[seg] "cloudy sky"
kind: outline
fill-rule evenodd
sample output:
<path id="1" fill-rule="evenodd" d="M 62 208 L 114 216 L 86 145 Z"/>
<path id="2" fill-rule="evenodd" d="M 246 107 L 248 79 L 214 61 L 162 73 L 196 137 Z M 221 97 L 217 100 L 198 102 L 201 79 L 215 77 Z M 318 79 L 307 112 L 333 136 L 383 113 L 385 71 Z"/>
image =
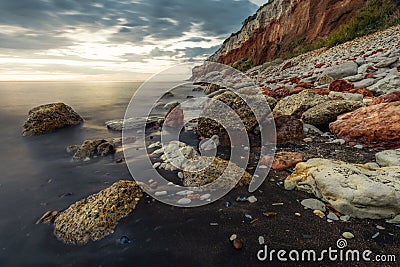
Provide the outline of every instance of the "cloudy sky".
<path id="1" fill-rule="evenodd" d="M 239 30 L 244 19 L 255 12 L 264 0 L 108 0 L 0 0 L 0 80 L 68 80 L 72 79 L 95 80 L 141 80 L 169 66 L 183 62 L 201 60 L 216 50 L 231 33 Z"/>

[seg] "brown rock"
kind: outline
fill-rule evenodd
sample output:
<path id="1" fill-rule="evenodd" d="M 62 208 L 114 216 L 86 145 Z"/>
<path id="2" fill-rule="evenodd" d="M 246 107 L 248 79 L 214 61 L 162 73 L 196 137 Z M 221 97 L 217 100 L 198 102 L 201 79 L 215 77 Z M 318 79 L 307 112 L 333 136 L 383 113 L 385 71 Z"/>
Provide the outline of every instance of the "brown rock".
<path id="1" fill-rule="evenodd" d="M 302 153 L 296 152 L 278 152 L 276 154 L 272 164 L 272 169 L 279 171 L 285 170 L 285 169 L 293 167 L 298 163 L 303 161 L 304 159 Z"/>
<path id="2" fill-rule="evenodd" d="M 393 148 L 400 148 L 400 101 L 395 101 L 397 102 L 383 103 L 361 108 L 352 112 L 339 116 L 337 120 L 329 125 L 330 130 L 339 137 L 351 144 L 362 144 L 366 147 Z"/>
<path id="3" fill-rule="evenodd" d="M 315 87 L 314 84 L 313 84 L 309 82 L 301 82 L 297 83 L 297 86 L 300 87 L 307 89 L 310 89 Z"/>
<path id="4" fill-rule="evenodd" d="M 334 81 L 330 84 L 329 89 L 330 91 L 343 92 L 347 92 L 355 87 L 354 86 L 351 82 L 341 79 L 339 79 Z"/>
<path id="5" fill-rule="evenodd" d="M 276 134 L 277 142 L 278 143 L 284 143 L 289 141 L 300 140 L 304 138 L 303 133 L 303 124 L 300 120 L 288 115 L 283 115 L 275 117 Z"/>
<path id="6" fill-rule="evenodd" d="M 166 116 L 164 121 L 163 126 L 174 128 L 183 126 L 184 122 L 184 115 L 183 110 L 179 107 L 174 106 L 172 107 L 171 107 Z"/>
<path id="7" fill-rule="evenodd" d="M 400 91 L 395 91 L 397 92 L 394 92 L 380 96 L 374 99 L 373 101 L 368 104 L 370 105 L 374 105 L 382 103 L 388 103 L 393 102 L 400 101 Z"/>
<path id="8" fill-rule="evenodd" d="M 54 222 L 55 226 L 55 235 L 67 243 L 78 244 L 85 244 L 91 240 L 95 241 L 99 240 L 112 233 L 120 220 L 130 214 L 133 210 L 142 196 L 142 190 L 136 182 L 132 181 L 126 181 L 122 180 L 115 183 L 109 187 L 99 192 L 77 202 L 73 204 L 57 216 Z"/>
<path id="9" fill-rule="evenodd" d="M 30 110 L 28 118 L 23 126 L 23 136 L 40 135 L 68 126 L 77 125 L 83 122 L 83 118 L 78 114 L 69 106 L 63 103 L 53 103 L 39 106 Z"/>
<path id="10" fill-rule="evenodd" d="M 357 94 L 362 94 L 364 96 L 369 97 L 373 97 L 374 93 L 368 89 L 366 88 L 355 88 L 350 90 L 347 92 Z"/>

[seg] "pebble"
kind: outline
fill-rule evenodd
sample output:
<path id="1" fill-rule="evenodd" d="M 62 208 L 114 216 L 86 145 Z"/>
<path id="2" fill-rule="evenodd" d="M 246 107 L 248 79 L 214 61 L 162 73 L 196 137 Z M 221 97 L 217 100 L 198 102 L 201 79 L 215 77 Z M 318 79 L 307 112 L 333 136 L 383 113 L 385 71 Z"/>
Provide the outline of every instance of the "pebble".
<path id="1" fill-rule="evenodd" d="M 180 191 L 175 194 L 177 195 L 181 195 L 182 196 L 190 194 L 193 194 L 195 192 L 188 190 L 182 190 L 184 191 Z"/>
<path id="2" fill-rule="evenodd" d="M 350 216 L 348 215 L 342 215 L 344 216 L 340 216 L 340 220 L 343 221 L 347 222 L 348 221 L 350 220 Z"/>
<path id="3" fill-rule="evenodd" d="M 247 201 L 248 198 L 245 196 L 237 196 L 236 201 L 239 202 L 243 202 Z"/>
<path id="4" fill-rule="evenodd" d="M 253 218 L 251 215 L 246 213 L 245 216 L 247 219 L 252 220 Z"/>
<path id="5" fill-rule="evenodd" d="M 243 245 L 243 242 L 239 239 L 237 238 L 233 240 L 233 244 L 234 248 L 238 250 L 242 249 Z"/>
<path id="6" fill-rule="evenodd" d="M 216 223 L 210 223 L 210 226 L 218 226 L 220 224 Z"/>
<path id="7" fill-rule="evenodd" d="M 247 151 L 249 150 L 249 146 L 248 148 L 247 146 L 243 148 L 246 152 Z"/>
<path id="8" fill-rule="evenodd" d="M 153 182 L 150 184 L 150 188 L 154 189 L 158 187 L 158 183 L 157 182 Z"/>
<path id="9" fill-rule="evenodd" d="M 338 221 L 339 219 L 339 217 L 335 214 L 331 212 L 327 215 L 327 218 L 333 221 Z"/>
<path id="10" fill-rule="evenodd" d="M 272 206 L 282 206 L 285 204 L 283 203 L 273 203 Z"/>
<path id="11" fill-rule="evenodd" d="M 169 186 L 173 186 L 175 184 L 171 182 L 168 182 L 167 185 Z"/>
<path id="12" fill-rule="evenodd" d="M 183 199 L 179 199 L 177 202 L 177 204 L 183 205 L 187 205 L 191 203 L 191 199 L 187 198 L 181 198 Z"/>
<path id="13" fill-rule="evenodd" d="M 260 245 L 264 245 L 265 244 L 265 240 L 263 236 L 259 236 L 258 239 L 259 246 Z"/>
<path id="14" fill-rule="evenodd" d="M 205 194 L 200 196 L 200 200 L 204 200 L 202 201 L 209 199 L 211 196 L 211 194 Z"/>
<path id="15" fill-rule="evenodd" d="M 130 244 L 131 242 L 131 240 L 126 236 L 122 236 L 119 241 L 121 244 Z"/>
<path id="16" fill-rule="evenodd" d="M 301 214 L 299 213 L 295 213 L 295 216 L 300 217 L 301 217 Z"/>
<path id="17" fill-rule="evenodd" d="M 229 201 L 227 201 L 225 204 L 226 207 L 229 207 L 233 204 Z"/>
<path id="18" fill-rule="evenodd" d="M 321 218 L 324 218 L 325 217 L 325 213 L 320 210 L 314 210 L 313 213 Z"/>
<path id="19" fill-rule="evenodd" d="M 257 198 L 255 196 L 252 196 L 248 197 L 247 201 L 248 199 L 248 202 L 253 203 L 257 202 Z"/>
<path id="20" fill-rule="evenodd" d="M 342 145 L 345 144 L 346 141 L 342 139 L 336 139 L 334 140 L 330 143 L 338 144 Z"/>
<path id="21" fill-rule="evenodd" d="M 178 172 L 178 178 L 183 179 L 184 177 L 182 172 Z"/>
<path id="22" fill-rule="evenodd" d="M 237 237 L 237 235 L 236 234 L 232 234 L 230 237 L 230 241 L 234 241 Z"/>
<path id="23" fill-rule="evenodd" d="M 157 191 L 159 192 L 155 192 L 155 196 L 163 196 L 167 195 L 167 191 Z"/>
<path id="24" fill-rule="evenodd" d="M 307 143 L 310 143 L 314 140 L 311 138 L 304 138 L 303 141 Z"/>
<path id="25" fill-rule="evenodd" d="M 264 212 L 263 215 L 267 217 L 272 217 L 277 215 L 277 213 L 275 212 Z"/>
<path id="26" fill-rule="evenodd" d="M 376 232 L 372 237 L 372 239 L 373 239 L 377 238 L 380 234 L 380 232 Z"/>
<path id="27" fill-rule="evenodd" d="M 157 162 L 153 164 L 153 168 L 156 169 L 162 164 L 159 162 Z"/>
<path id="28" fill-rule="evenodd" d="M 301 201 L 301 205 L 302 205 L 307 208 L 314 210 L 317 210 L 326 211 L 326 205 L 321 201 L 317 199 L 309 198 L 310 199 L 305 199 Z"/>
<path id="29" fill-rule="evenodd" d="M 354 236 L 351 232 L 344 232 L 342 235 L 343 237 L 347 239 L 351 239 L 355 237 Z"/>
<path id="30" fill-rule="evenodd" d="M 361 149 L 365 148 L 363 147 L 365 146 L 358 144 L 360 145 L 355 145 L 354 148 Z"/>
<path id="31" fill-rule="evenodd" d="M 380 230 L 385 230 L 385 227 L 383 227 L 379 225 L 377 225 L 376 228 Z"/>
<path id="32" fill-rule="evenodd" d="M 312 239 L 312 235 L 306 234 L 302 234 L 303 238 L 308 239 Z"/>

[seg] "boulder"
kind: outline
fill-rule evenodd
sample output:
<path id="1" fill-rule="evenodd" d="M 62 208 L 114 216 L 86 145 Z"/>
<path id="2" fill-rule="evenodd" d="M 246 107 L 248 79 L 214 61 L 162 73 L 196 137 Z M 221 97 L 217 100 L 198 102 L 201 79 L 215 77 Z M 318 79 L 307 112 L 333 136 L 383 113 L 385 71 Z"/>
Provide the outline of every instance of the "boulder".
<path id="1" fill-rule="evenodd" d="M 400 166 L 400 149 L 397 149 L 393 150 L 387 150 L 379 152 L 375 155 L 376 161 L 381 167 Z"/>
<path id="2" fill-rule="evenodd" d="M 382 103 L 388 103 L 393 102 L 400 101 L 400 91 L 397 91 L 383 95 L 380 96 L 376 98 L 371 102 L 370 101 L 369 105 L 374 105 Z"/>
<path id="3" fill-rule="evenodd" d="M 304 90 L 297 94 L 289 96 L 279 101 L 273 110 L 274 116 L 284 115 L 288 115 L 297 118 L 301 118 L 301 116 L 304 112 L 313 107 L 326 101 L 327 97 L 314 93 L 311 89 L 306 89 L 308 90 Z"/>
<path id="4" fill-rule="evenodd" d="M 294 167 L 298 163 L 303 161 L 304 159 L 302 153 L 298 152 L 277 152 L 275 155 L 271 168 L 274 170 L 278 171 L 282 171 L 286 169 Z M 266 156 L 264 157 L 269 157 L 267 156 Z"/>
<path id="5" fill-rule="evenodd" d="M 284 143 L 297 140 L 300 140 L 304 138 L 303 131 L 303 125 L 302 121 L 291 116 L 283 115 L 284 116 L 279 116 L 275 117 L 276 137 L 277 143 Z"/>
<path id="6" fill-rule="evenodd" d="M 330 85 L 329 88 L 330 91 L 341 92 L 348 92 L 352 89 L 354 89 L 354 84 L 346 80 L 341 79 L 333 81 Z"/>
<path id="7" fill-rule="evenodd" d="M 90 159 L 97 155 L 100 156 L 106 156 L 110 154 L 114 154 L 115 152 L 114 144 L 105 140 L 101 139 L 96 139 L 98 140 L 85 140 L 79 147 L 76 151 L 73 157 L 73 160 L 78 161 L 85 161 Z M 68 146 L 71 147 L 73 146 Z"/>
<path id="8" fill-rule="evenodd" d="M 226 132 L 222 125 L 207 117 L 216 117 L 223 121 L 226 127 L 231 127 L 231 129 L 239 129 L 242 122 L 243 123 L 247 131 L 251 131 L 258 123 L 256 118 L 252 110 L 241 97 L 231 91 L 227 91 L 223 93 L 213 97 L 210 103 L 211 109 L 205 109 L 203 113 L 198 122 L 198 131 L 201 136 L 210 137 L 217 135 L 220 137 L 226 136 Z M 256 107 L 262 107 L 268 104 L 273 107 L 277 101 L 271 97 L 260 94 L 255 95 L 248 95 L 244 96 Z M 218 103 L 218 101 L 222 102 L 231 108 L 240 118 L 241 122 L 227 116 L 224 116 L 226 113 L 225 109 L 218 111 L 219 107 L 214 105 L 214 102 Z M 263 108 L 264 111 L 266 108 Z"/>
<path id="9" fill-rule="evenodd" d="M 312 194 L 331 205 L 336 210 L 344 214 L 361 219 L 366 218 L 375 219 L 392 218 L 400 213 L 400 167 L 386 167 L 375 169 L 367 165 L 355 164 L 351 164 L 339 161 L 334 161 L 318 158 L 297 164 L 294 173 L 285 179 L 285 189 L 289 190 L 298 189 Z"/>
<path id="10" fill-rule="evenodd" d="M 302 116 L 302 119 L 304 123 L 315 125 L 325 125 L 336 120 L 338 116 L 345 113 L 350 112 L 362 107 L 363 103 L 359 101 L 343 100 L 332 100 L 320 104 L 313 107 L 304 112 Z"/>
<path id="11" fill-rule="evenodd" d="M 358 64 L 352 61 L 351 62 L 347 62 L 342 64 L 333 66 L 327 69 L 323 72 L 323 75 L 326 75 L 336 79 L 342 78 L 355 75 L 358 73 Z"/>
<path id="12" fill-rule="evenodd" d="M 87 244 L 90 240 L 97 241 L 113 233 L 116 226 L 121 219 L 127 216 L 133 211 L 143 194 L 141 189 L 138 184 L 133 181 L 126 181 L 122 180 L 115 183 L 109 187 L 99 192 L 81 200 L 73 204 L 57 216 L 54 222 L 56 236 L 67 243 L 76 244 Z"/>
<path id="13" fill-rule="evenodd" d="M 203 157 L 205 156 L 195 159 L 198 160 L 194 166 L 191 166 L 183 171 L 183 182 L 185 186 L 189 187 L 193 187 L 204 186 L 213 182 L 217 180 L 216 184 L 208 187 L 211 189 L 226 189 L 231 188 L 234 186 L 238 187 L 239 186 L 249 185 L 252 179 L 252 175 L 245 171 L 239 181 L 234 179 L 244 170 L 231 162 L 217 157 Z M 221 177 L 227 168 L 229 163 L 229 169 L 225 176 Z M 202 171 L 195 171 L 200 170 Z"/>
<path id="14" fill-rule="evenodd" d="M 360 108 L 352 112 L 341 115 L 335 122 L 330 123 L 329 127 L 331 132 L 352 145 L 358 144 L 362 144 L 366 147 L 395 148 L 400 148 L 400 101 L 397 102 L 385 103 Z"/>
<path id="15" fill-rule="evenodd" d="M 347 93 L 331 91 L 328 96 L 329 96 L 330 99 L 335 100 L 346 100 L 359 101 L 363 101 L 363 96 L 362 94 L 352 93 Z"/>
<path id="16" fill-rule="evenodd" d="M 320 75 L 317 79 L 316 83 L 318 84 L 316 85 L 328 85 L 334 81 L 334 79 L 332 77 L 325 74 Z"/>
<path id="17" fill-rule="evenodd" d="M 26 121 L 23 126 L 23 130 L 22 135 L 24 136 L 39 135 L 54 131 L 54 130 L 66 127 L 67 126 L 78 125 L 84 121 L 82 117 L 78 114 L 69 106 L 63 103 L 53 103 L 51 104 L 41 105 L 30 110 L 28 117 Z"/>

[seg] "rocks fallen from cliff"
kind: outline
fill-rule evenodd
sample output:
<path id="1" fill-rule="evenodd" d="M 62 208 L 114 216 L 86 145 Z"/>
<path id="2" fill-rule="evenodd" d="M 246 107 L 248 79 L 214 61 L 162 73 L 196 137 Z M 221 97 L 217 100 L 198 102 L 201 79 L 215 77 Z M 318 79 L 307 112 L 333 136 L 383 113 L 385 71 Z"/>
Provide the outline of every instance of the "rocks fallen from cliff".
<path id="1" fill-rule="evenodd" d="M 109 187 L 99 192 L 77 202 L 73 204 L 65 210 L 59 213 L 54 222 L 56 236 L 67 243 L 74 244 L 87 244 L 90 240 L 97 241 L 113 233 L 116 226 L 121 219 L 126 217 L 132 212 L 143 195 L 142 190 L 136 182 L 120 180 Z"/>
<path id="2" fill-rule="evenodd" d="M 64 127 L 81 124 L 85 120 L 78 114 L 69 106 L 63 103 L 53 103 L 51 104 L 41 105 L 30 110 L 28 117 L 23 126 L 23 130 L 22 135 L 25 136 L 40 135 L 45 134 Z"/>
<path id="3" fill-rule="evenodd" d="M 329 127 L 332 132 L 336 135 L 352 145 L 358 144 L 362 144 L 367 147 L 392 148 L 396 148 L 400 147 L 400 101 L 397 102 L 385 103 L 375 105 L 361 108 L 349 113 L 347 113 L 338 117 L 337 121 L 331 123 Z"/>
<path id="4" fill-rule="evenodd" d="M 317 197 L 330 204 L 336 210 L 344 214 L 355 218 L 386 219 L 394 217 L 400 213 L 400 166 L 388 167 L 384 167 L 375 169 L 366 165 L 354 164 L 318 158 L 313 158 L 304 163 L 297 164 L 294 173 L 285 179 L 285 189 L 289 190 L 298 189 L 313 194 Z"/>
<path id="5" fill-rule="evenodd" d="M 195 159 L 196 163 L 189 168 L 183 171 L 183 182 L 185 186 L 192 187 L 204 186 L 208 189 L 228 189 L 237 186 L 249 185 L 252 179 L 252 175 L 247 172 L 239 167 L 235 164 L 229 161 L 222 159 L 218 157 L 200 157 Z M 239 176 L 240 172 L 244 174 L 240 178 Z M 226 169 L 228 171 L 224 173 Z"/>
<path id="6" fill-rule="evenodd" d="M 339 115 L 353 111 L 364 106 L 362 102 L 358 101 L 344 100 L 332 100 L 320 104 L 313 107 L 304 112 L 301 118 L 302 118 L 303 122 L 308 124 L 317 125 L 326 125 L 336 120 Z"/>

